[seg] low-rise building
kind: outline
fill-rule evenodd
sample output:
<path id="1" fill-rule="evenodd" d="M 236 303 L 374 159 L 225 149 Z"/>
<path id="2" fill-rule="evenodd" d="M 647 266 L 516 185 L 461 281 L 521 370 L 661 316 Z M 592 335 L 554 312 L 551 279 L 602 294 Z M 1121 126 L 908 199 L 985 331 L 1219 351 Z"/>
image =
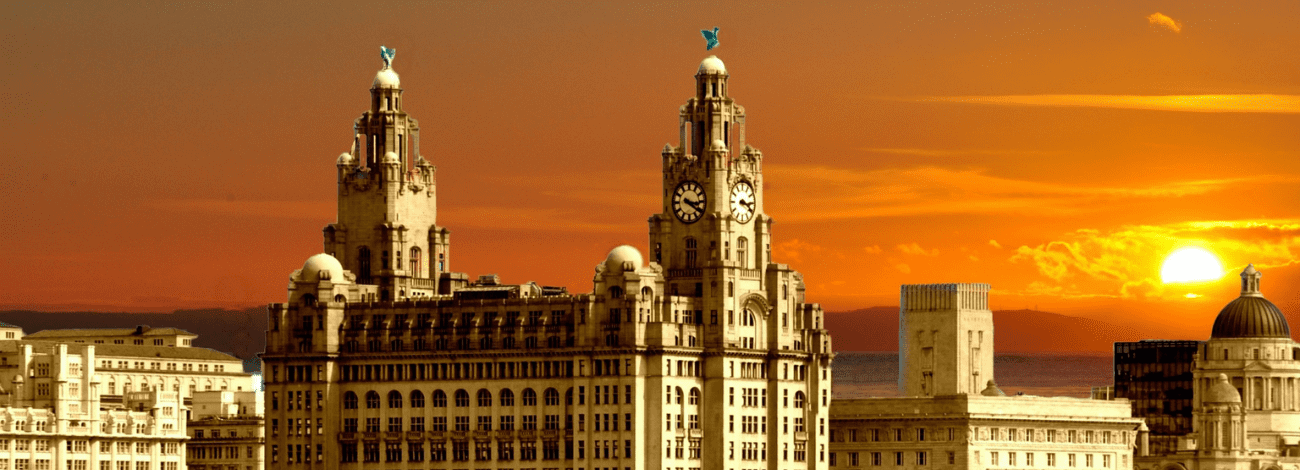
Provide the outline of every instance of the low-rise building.
<path id="1" fill-rule="evenodd" d="M 133 328 L 54 329 L 42 330 L 25 337 L 30 340 L 52 341 L 74 343 L 130 345 L 147 346 L 190 347 L 197 335 L 178 328 L 152 328 L 146 325 L 141 325 Z"/>
<path id="2" fill-rule="evenodd" d="M 175 391 L 155 390 L 126 393 L 119 403 L 107 404 L 100 401 L 101 376 L 96 372 L 96 346 L 34 342 L 22 345 L 21 362 L 9 361 L 0 366 L 0 375 L 6 379 L 0 386 L 0 470 L 108 470 L 183 470 L 186 424 L 181 397 Z"/>
<path id="3" fill-rule="evenodd" d="M 191 438 L 186 455 L 187 464 L 191 470 L 260 470 L 265 468 L 264 408 L 261 392 L 214 391 L 210 392 L 197 392 L 194 397 L 188 427 Z"/>
<path id="4" fill-rule="evenodd" d="M 939 284 L 902 286 L 899 337 L 899 398 L 835 399 L 830 406 L 830 467 L 877 467 L 935 469 L 1036 468 L 1086 468 L 1132 470 L 1135 445 L 1146 441 L 1142 419 L 1133 418 L 1128 399 L 1099 400 L 1061 397 L 1007 396 L 993 382 L 993 318 L 988 306 L 988 284 Z M 977 380 L 984 380 L 982 391 L 976 386 Z"/>

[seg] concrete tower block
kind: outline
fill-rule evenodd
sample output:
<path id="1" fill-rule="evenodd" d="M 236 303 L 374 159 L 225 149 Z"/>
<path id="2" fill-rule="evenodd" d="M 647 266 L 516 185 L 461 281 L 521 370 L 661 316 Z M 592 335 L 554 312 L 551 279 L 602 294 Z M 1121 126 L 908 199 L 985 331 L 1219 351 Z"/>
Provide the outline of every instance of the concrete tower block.
<path id="1" fill-rule="evenodd" d="M 899 333 L 899 391 L 902 396 L 930 396 L 956 394 L 978 394 L 989 380 L 994 379 L 993 358 L 993 314 L 988 308 L 989 284 L 949 284 L 905 285 L 901 287 Z"/>

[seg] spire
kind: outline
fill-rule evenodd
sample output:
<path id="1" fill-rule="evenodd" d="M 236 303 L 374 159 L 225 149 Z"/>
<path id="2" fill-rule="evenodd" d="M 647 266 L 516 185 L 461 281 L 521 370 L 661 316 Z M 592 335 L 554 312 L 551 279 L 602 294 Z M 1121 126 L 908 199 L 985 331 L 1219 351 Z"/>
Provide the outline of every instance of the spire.
<path id="1" fill-rule="evenodd" d="M 1260 279 L 1263 274 L 1254 268 L 1253 264 L 1249 264 L 1240 275 L 1242 279 L 1242 286 L 1241 297 L 1263 297 L 1260 288 Z"/>

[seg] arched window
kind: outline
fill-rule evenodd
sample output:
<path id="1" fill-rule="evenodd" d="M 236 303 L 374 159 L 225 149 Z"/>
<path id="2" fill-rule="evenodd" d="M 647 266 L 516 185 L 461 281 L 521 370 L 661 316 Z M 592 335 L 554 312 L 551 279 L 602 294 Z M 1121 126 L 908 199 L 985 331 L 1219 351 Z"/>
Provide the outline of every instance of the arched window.
<path id="1" fill-rule="evenodd" d="M 557 390 L 553 388 L 549 388 L 545 390 L 544 395 L 545 405 L 550 406 L 554 406 L 559 405 L 559 395 Z"/>
<path id="2" fill-rule="evenodd" d="M 477 405 L 480 407 L 491 407 L 492 397 L 491 392 L 485 389 L 480 389 L 477 393 Z"/>
<path id="3" fill-rule="evenodd" d="M 612 299 L 621 299 L 623 296 L 623 289 L 617 286 L 613 286 L 608 289 L 609 297 Z"/>
<path id="4" fill-rule="evenodd" d="M 344 409 L 358 409 L 358 397 L 353 391 L 349 391 L 345 393 L 343 400 Z"/>
<path id="5" fill-rule="evenodd" d="M 679 387 L 675 387 L 675 395 L 676 399 L 675 403 L 679 405 L 683 403 L 683 389 Z"/>
<path id="6" fill-rule="evenodd" d="M 485 336 L 480 339 L 480 349 L 486 350 L 492 349 L 493 343 L 492 337 Z"/>
<path id="7" fill-rule="evenodd" d="M 402 408 L 403 398 L 401 393 L 396 391 L 391 391 L 388 395 L 388 408 Z"/>
<path id="8" fill-rule="evenodd" d="M 365 246 L 358 247 L 358 279 L 363 283 L 368 282 L 371 276 L 371 253 L 369 248 Z"/>
<path id="9" fill-rule="evenodd" d="M 432 397 L 432 406 L 436 408 L 445 408 L 447 405 L 447 398 L 444 392 L 440 390 L 434 390 Z"/>
<path id="10" fill-rule="evenodd" d="M 461 338 L 458 342 L 458 348 L 462 350 L 467 350 L 471 349 L 471 343 L 469 338 Z"/>
<path id="11" fill-rule="evenodd" d="M 561 339 L 557 336 L 548 337 L 547 343 L 548 347 L 552 348 L 561 347 Z"/>
<path id="12" fill-rule="evenodd" d="M 380 408 L 380 399 L 378 394 L 374 391 L 368 391 L 366 394 L 366 407 L 372 409 Z"/>
<path id="13" fill-rule="evenodd" d="M 339 294 L 334 297 L 334 301 L 337 302 L 342 303 L 346 303 L 347 299 L 345 295 Z"/>
<path id="14" fill-rule="evenodd" d="M 460 389 L 455 392 L 455 407 L 469 407 L 469 397 L 467 391 Z"/>
<path id="15" fill-rule="evenodd" d="M 692 335 L 691 335 L 689 336 L 688 337 L 688 346 L 691 347 L 696 347 L 697 345 L 697 340 L 696 336 Z"/>
<path id="16" fill-rule="evenodd" d="M 573 405 L 573 400 L 574 392 L 572 387 L 567 389 L 565 396 L 565 405 Z"/>
<path id="17" fill-rule="evenodd" d="M 692 388 L 689 394 L 689 405 L 698 405 L 700 401 L 701 395 L 701 391 L 697 388 Z"/>
<path id="18" fill-rule="evenodd" d="M 505 349 L 514 349 L 516 345 L 515 344 L 515 338 L 511 337 L 507 337 L 503 339 L 502 347 Z"/>
<path id="19" fill-rule="evenodd" d="M 309 307 L 315 306 L 317 302 L 316 296 L 311 294 L 304 294 L 300 299 L 301 305 Z"/>
<path id="20" fill-rule="evenodd" d="M 619 346 L 619 338 L 617 334 L 607 334 L 605 340 L 606 346 Z"/>
<path id="21" fill-rule="evenodd" d="M 526 388 L 522 394 L 522 406 L 536 406 L 537 400 L 536 393 L 530 388 Z"/>
<path id="22" fill-rule="evenodd" d="M 529 337 L 525 339 L 525 348 L 529 349 L 533 349 L 537 348 L 537 337 Z"/>
<path id="23" fill-rule="evenodd" d="M 410 406 L 413 408 L 423 408 L 425 405 L 425 398 L 423 392 L 416 390 L 411 392 L 410 399 Z"/>
<path id="24" fill-rule="evenodd" d="M 685 267 L 690 268 L 695 268 L 697 265 L 697 241 L 693 238 L 687 238 L 684 240 L 685 248 Z"/>
<path id="25" fill-rule="evenodd" d="M 800 409 L 804 408 L 805 400 L 805 394 L 801 391 L 796 391 L 794 398 L 794 407 Z"/>
<path id="26" fill-rule="evenodd" d="M 513 407 L 515 403 L 514 395 L 511 389 L 503 389 L 500 393 L 499 399 L 501 407 Z"/>
<path id="27" fill-rule="evenodd" d="M 448 340 L 445 338 L 439 338 L 435 340 L 435 350 L 448 350 Z"/>
<path id="28" fill-rule="evenodd" d="M 737 257 L 741 268 L 748 268 L 748 260 L 747 256 L 748 250 L 748 239 L 742 237 L 737 240 Z"/>
<path id="29" fill-rule="evenodd" d="M 421 249 L 418 247 L 412 247 L 410 250 L 409 264 L 410 268 L 410 275 L 414 277 L 421 277 L 422 273 L 422 263 Z"/>

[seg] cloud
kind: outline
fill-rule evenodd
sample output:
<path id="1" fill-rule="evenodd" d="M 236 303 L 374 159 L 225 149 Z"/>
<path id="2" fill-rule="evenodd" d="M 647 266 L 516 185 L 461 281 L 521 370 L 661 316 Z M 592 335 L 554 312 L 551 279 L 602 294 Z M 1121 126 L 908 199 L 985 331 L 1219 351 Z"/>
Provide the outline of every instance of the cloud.
<path id="1" fill-rule="evenodd" d="M 870 254 L 878 254 L 882 253 L 883 250 L 877 245 L 873 245 L 873 246 L 866 247 L 865 246 L 864 251 Z"/>
<path id="2" fill-rule="evenodd" d="M 1056 285 L 1069 284 L 1079 287 L 1058 294 L 1063 297 L 1098 296 L 1121 298 L 1163 298 L 1169 296 L 1183 296 L 1186 290 L 1174 285 L 1165 285 L 1160 281 L 1159 268 L 1164 258 L 1176 249 L 1188 246 L 1200 246 L 1214 253 L 1230 271 L 1252 263 L 1261 269 L 1300 263 L 1300 220 L 1270 220 L 1195 221 L 1160 225 L 1129 225 L 1110 230 L 1081 229 L 1035 246 L 1020 246 L 1008 260 L 1013 263 L 1026 263 L 1033 266 L 1039 274 Z M 1047 290 L 1037 287 L 1021 292 L 1027 295 L 1046 294 Z"/>
<path id="3" fill-rule="evenodd" d="M 893 260 L 890 261 L 893 267 L 900 272 L 906 274 L 911 274 L 911 269 L 909 265 L 905 263 L 898 262 Z"/>
<path id="4" fill-rule="evenodd" d="M 937 96 L 913 98 L 914 101 L 1013 106 L 1085 107 L 1195 112 L 1278 113 L 1300 113 L 1300 95 L 1256 94 L 1178 95 L 1044 95 L 985 95 L 963 96 Z"/>
<path id="5" fill-rule="evenodd" d="M 929 251 L 921 247 L 916 243 L 909 244 L 899 244 L 896 248 L 904 254 L 912 255 L 935 256 L 939 256 L 939 250 L 936 249 Z"/>
<path id="6" fill-rule="evenodd" d="M 796 239 L 790 239 L 790 240 L 776 244 L 774 248 L 773 258 L 778 262 L 789 263 L 798 263 L 803 262 L 805 254 L 816 254 L 821 252 L 822 248 L 818 245 Z"/>
<path id="7" fill-rule="evenodd" d="M 796 188 L 817 188 L 798 200 L 769 200 L 769 211 L 777 220 L 799 222 L 945 214 L 1010 214 L 1040 216 L 1066 216 L 1092 212 L 1133 199 L 1166 198 L 1209 193 L 1250 185 L 1256 187 L 1265 183 L 1300 181 L 1298 176 L 1263 176 L 1210 180 L 1187 180 L 1126 187 L 1093 187 L 998 177 L 976 170 L 958 170 L 935 167 L 900 168 L 865 170 L 808 165 L 771 165 L 766 167 L 768 179 L 781 181 L 784 186 Z"/>
<path id="8" fill-rule="evenodd" d="M 977 256 L 973 255 L 969 255 L 968 258 L 972 261 L 978 262 L 979 260 L 979 258 Z"/>
<path id="9" fill-rule="evenodd" d="M 994 247 L 1000 249 L 1002 248 L 1001 244 L 996 241 L 997 240 L 992 240 L 989 240 L 989 244 Z"/>
<path id="10" fill-rule="evenodd" d="M 1159 12 L 1156 12 L 1146 17 L 1150 25 L 1164 27 L 1176 33 L 1180 33 L 1182 28 L 1182 24 Z"/>

